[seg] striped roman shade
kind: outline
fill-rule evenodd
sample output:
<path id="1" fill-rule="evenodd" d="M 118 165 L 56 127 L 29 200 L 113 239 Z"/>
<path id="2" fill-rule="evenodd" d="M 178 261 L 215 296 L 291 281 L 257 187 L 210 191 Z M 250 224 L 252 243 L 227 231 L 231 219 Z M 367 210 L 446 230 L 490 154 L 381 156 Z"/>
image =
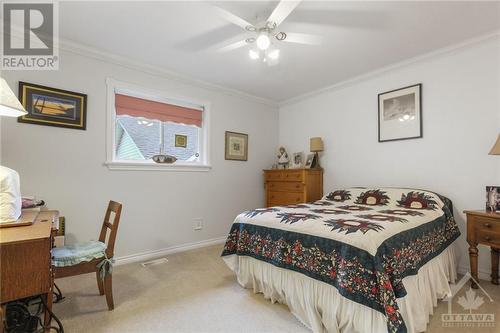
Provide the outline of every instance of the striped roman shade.
<path id="1" fill-rule="evenodd" d="M 201 128 L 202 124 L 202 109 L 191 108 L 139 98 L 116 93 L 115 96 L 115 105 L 116 115 L 127 115 L 137 117 L 143 117 L 152 120 L 158 120 L 164 122 L 172 122 L 189 125 L 194 125 Z"/>

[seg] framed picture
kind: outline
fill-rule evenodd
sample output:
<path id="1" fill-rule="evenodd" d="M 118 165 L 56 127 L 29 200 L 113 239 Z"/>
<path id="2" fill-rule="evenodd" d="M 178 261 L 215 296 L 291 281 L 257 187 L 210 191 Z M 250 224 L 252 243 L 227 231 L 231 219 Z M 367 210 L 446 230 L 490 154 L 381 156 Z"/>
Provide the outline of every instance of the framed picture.
<path id="1" fill-rule="evenodd" d="M 19 81 L 19 97 L 21 102 L 28 114 L 18 118 L 18 122 L 69 128 L 84 130 L 86 129 L 86 117 L 87 95 L 69 91 L 42 86 Z"/>
<path id="2" fill-rule="evenodd" d="M 422 100 L 421 91 L 422 84 L 418 84 L 411 86 L 402 88 L 395 90 L 382 93 L 378 95 L 378 141 L 381 142 L 418 138 L 422 138 L 422 109 L 421 105 Z"/>
<path id="3" fill-rule="evenodd" d="M 302 168 L 304 164 L 304 156 L 303 152 L 296 152 L 298 153 L 293 153 L 292 165 L 291 167 L 296 169 L 298 168 Z"/>
<path id="4" fill-rule="evenodd" d="M 187 137 L 186 135 L 182 135 L 176 134 L 175 137 L 175 147 L 187 148 Z"/>
<path id="5" fill-rule="evenodd" d="M 248 161 L 248 135 L 246 134 L 227 131 L 225 133 L 225 159 L 229 160 Z"/>
<path id="6" fill-rule="evenodd" d="M 487 186 L 486 189 L 486 211 L 495 212 L 500 212 L 500 186 Z"/>
<path id="7" fill-rule="evenodd" d="M 310 169 L 312 166 L 314 162 L 315 156 L 314 152 L 313 154 L 308 154 L 307 157 L 306 161 L 305 168 Z"/>

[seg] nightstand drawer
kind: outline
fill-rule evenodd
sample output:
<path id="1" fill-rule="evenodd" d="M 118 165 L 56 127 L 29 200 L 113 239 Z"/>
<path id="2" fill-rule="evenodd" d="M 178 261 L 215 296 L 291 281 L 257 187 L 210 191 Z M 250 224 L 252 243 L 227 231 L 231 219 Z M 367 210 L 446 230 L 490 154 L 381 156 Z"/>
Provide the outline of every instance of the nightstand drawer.
<path id="1" fill-rule="evenodd" d="M 487 245 L 489 245 L 495 247 L 500 247 L 500 233 L 494 232 L 492 232 L 488 230 L 482 229 L 480 229 L 476 231 L 477 237 L 477 241 L 482 244 Z"/>
<path id="2" fill-rule="evenodd" d="M 500 233 L 500 224 L 499 220 L 498 220 L 491 218 L 479 216 L 478 215 L 475 219 L 474 227 L 476 230 L 481 229 L 488 230 L 493 232 Z"/>
<path id="3" fill-rule="evenodd" d="M 269 202 L 268 205 L 271 206 L 294 204 L 303 203 L 304 201 L 304 197 L 301 193 L 281 192 L 275 191 L 277 192 L 269 192 L 268 197 Z"/>
<path id="4" fill-rule="evenodd" d="M 272 191 L 293 192 L 303 192 L 305 185 L 299 182 L 269 182 L 265 185 L 267 185 L 268 190 Z"/>

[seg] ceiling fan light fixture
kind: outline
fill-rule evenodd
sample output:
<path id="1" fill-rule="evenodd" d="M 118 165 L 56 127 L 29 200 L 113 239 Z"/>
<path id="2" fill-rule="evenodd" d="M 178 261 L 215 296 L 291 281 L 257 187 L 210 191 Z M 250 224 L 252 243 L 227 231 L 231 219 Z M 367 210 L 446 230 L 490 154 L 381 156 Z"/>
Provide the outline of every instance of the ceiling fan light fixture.
<path id="1" fill-rule="evenodd" d="M 261 50 L 266 50 L 269 48 L 270 44 L 270 39 L 267 32 L 263 32 L 257 37 L 256 41 L 257 47 Z"/>
<path id="2" fill-rule="evenodd" d="M 256 27 L 249 25 L 245 27 L 246 30 L 250 32 L 255 32 L 257 30 Z"/>
<path id="3" fill-rule="evenodd" d="M 260 56 L 258 51 L 253 50 L 249 50 L 249 56 L 252 60 L 256 60 L 259 59 Z"/>
<path id="4" fill-rule="evenodd" d="M 278 59 L 280 55 L 280 51 L 279 49 L 275 49 L 268 53 L 268 57 L 272 60 L 276 60 Z"/>
<path id="5" fill-rule="evenodd" d="M 285 40 L 287 36 L 286 33 L 282 32 L 280 32 L 276 34 L 275 37 L 277 40 L 281 41 Z"/>

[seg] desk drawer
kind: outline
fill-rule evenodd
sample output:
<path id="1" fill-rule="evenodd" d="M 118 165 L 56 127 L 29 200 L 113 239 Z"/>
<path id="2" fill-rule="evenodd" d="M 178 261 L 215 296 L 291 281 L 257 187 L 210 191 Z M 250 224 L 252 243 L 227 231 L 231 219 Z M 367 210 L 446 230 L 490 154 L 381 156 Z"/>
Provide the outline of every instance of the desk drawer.
<path id="1" fill-rule="evenodd" d="M 271 191 L 294 192 L 303 192 L 305 185 L 299 182 L 269 182 L 266 184 L 267 188 Z"/>
<path id="2" fill-rule="evenodd" d="M 304 197 L 302 193 L 285 192 L 281 192 L 275 191 L 277 192 L 268 192 L 268 206 L 274 206 L 294 204 L 302 203 L 305 201 Z"/>
<path id="3" fill-rule="evenodd" d="M 500 248 L 500 233 L 494 232 L 489 231 L 491 230 L 480 229 L 476 231 L 477 239 L 477 241 L 482 244 L 487 245 L 498 248 Z"/>

